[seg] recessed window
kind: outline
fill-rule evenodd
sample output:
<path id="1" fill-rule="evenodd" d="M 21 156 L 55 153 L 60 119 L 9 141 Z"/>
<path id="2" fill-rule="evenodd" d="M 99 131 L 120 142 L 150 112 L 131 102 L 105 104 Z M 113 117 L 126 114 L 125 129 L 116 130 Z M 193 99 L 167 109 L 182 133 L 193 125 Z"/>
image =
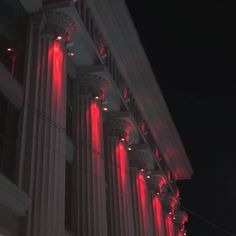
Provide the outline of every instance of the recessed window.
<path id="1" fill-rule="evenodd" d="M 17 149 L 16 151 L 17 133 L 18 119 L 19 115 L 17 110 L 13 107 L 13 105 L 9 103 L 7 99 L 0 93 L 0 170 L 6 177 L 10 179 L 14 182 L 15 178 L 16 157 Z"/>

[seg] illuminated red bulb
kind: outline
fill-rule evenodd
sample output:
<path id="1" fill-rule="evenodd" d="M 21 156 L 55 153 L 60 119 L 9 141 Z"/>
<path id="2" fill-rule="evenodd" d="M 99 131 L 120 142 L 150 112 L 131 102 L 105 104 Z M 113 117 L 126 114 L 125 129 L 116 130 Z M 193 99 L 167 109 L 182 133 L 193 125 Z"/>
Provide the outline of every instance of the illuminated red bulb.
<path id="1" fill-rule="evenodd" d="M 106 107 L 104 107 L 103 110 L 106 111 L 109 109 Z"/>
<path id="2" fill-rule="evenodd" d="M 128 150 L 131 151 L 133 149 L 130 147 L 128 147 Z"/>
<path id="3" fill-rule="evenodd" d="M 58 35 L 56 38 L 56 40 L 61 41 L 62 40 L 62 36 Z"/>

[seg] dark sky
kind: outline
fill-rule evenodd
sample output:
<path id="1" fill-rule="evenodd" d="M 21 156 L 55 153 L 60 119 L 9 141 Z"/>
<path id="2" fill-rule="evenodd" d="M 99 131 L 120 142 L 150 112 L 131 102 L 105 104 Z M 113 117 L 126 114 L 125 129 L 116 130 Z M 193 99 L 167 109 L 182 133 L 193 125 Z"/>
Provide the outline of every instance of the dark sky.
<path id="1" fill-rule="evenodd" d="M 236 64 L 236 41 L 233 35 L 235 30 L 234 7 L 225 1 L 217 0 L 213 1 L 201 0 L 196 1 L 184 0 L 168 0 L 162 1 L 158 0 L 136 1 L 126 0 L 143 45 L 149 59 L 170 111 L 194 170 L 194 174 L 191 181 L 185 181 L 177 183 L 181 191 L 182 205 L 214 223 L 236 234 L 236 172 L 235 168 L 236 148 Z M 188 235 L 197 236 L 223 236 L 227 234 L 213 228 L 189 214 L 190 220 L 187 225 Z"/>

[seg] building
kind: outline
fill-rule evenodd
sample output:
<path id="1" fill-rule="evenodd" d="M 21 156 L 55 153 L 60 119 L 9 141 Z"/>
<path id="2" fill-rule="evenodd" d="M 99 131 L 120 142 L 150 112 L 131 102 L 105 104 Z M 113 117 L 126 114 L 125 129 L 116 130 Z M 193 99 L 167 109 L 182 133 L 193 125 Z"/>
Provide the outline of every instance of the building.
<path id="1" fill-rule="evenodd" d="M 188 218 L 185 212 L 181 210 L 179 195 L 176 180 L 191 179 L 192 169 L 150 66 L 123 0 L 31 0 L 1 0 L 0 5 L 0 228 L 0 236 L 63 236 L 67 235 L 98 236 L 180 236 L 186 234 L 184 225 Z"/>

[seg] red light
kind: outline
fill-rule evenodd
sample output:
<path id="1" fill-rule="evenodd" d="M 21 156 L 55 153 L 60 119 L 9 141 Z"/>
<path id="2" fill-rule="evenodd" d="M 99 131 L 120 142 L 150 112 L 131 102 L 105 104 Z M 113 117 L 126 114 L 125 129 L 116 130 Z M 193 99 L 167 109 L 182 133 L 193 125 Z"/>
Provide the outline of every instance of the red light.
<path id="1" fill-rule="evenodd" d="M 56 108 L 58 113 L 61 113 L 61 109 L 63 108 L 62 104 L 63 88 L 63 76 L 64 58 L 63 49 L 58 41 L 54 41 L 49 49 L 48 54 L 48 62 L 51 63 L 52 63 L 53 69 L 53 88 L 52 86 L 53 98 L 54 102 L 57 108 Z"/>
<path id="2" fill-rule="evenodd" d="M 166 230 L 163 214 L 162 204 L 159 198 L 158 197 L 154 197 L 153 200 L 152 205 L 153 203 L 154 216 L 156 233 L 157 231 L 159 234 L 157 235 L 166 235 L 165 228 Z"/>
<path id="3" fill-rule="evenodd" d="M 62 39 L 62 35 L 61 37 L 60 35 L 56 37 L 56 40 L 61 41 Z"/>

